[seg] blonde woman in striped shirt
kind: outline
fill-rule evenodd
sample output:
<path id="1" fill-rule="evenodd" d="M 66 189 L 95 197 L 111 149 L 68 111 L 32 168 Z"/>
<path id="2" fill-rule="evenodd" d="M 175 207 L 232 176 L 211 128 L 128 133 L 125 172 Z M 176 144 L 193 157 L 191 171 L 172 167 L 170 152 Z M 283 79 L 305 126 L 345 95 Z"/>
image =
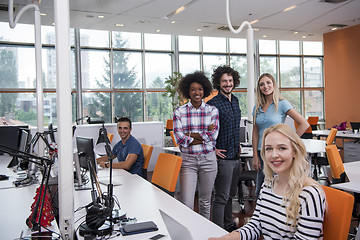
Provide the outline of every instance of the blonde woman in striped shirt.
<path id="1" fill-rule="evenodd" d="M 260 193 L 256 208 L 254 214 L 249 223 L 237 230 L 220 238 L 209 238 L 212 240 L 218 239 L 219 240 L 257 239 L 262 236 L 266 239 L 323 239 L 323 226 L 324 214 L 326 202 L 324 193 L 321 186 L 309 176 L 309 163 L 306 158 L 307 154 L 303 142 L 291 128 L 283 124 L 278 124 L 265 130 L 262 141 L 261 155 L 264 160 L 265 183 Z"/>

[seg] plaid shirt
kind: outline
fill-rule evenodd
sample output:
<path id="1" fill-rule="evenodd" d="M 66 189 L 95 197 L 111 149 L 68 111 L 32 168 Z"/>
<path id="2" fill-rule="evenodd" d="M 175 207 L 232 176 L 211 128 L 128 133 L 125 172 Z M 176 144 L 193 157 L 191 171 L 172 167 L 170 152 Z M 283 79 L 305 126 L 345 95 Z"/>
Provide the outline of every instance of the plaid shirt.
<path id="1" fill-rule="evenodd" d="M 240 135 L 240 129 L 241 111 L 239 105 L 238 98 L 231 93 L 231 103 L 229 99 L 219 91 L 218 95 L 209 100 L 207 103 L 214 106 L 218 108 L 219 112 L 220 120 L 220 128 L 219 135 L 216 142 L 216 148 L 226 150 L 223 155 L 227 155 L 225 159 L 239 159 Z"/>
<path id="2" fill-rule="evenodd" d="M 193 154 L 206 154 L 215 150 L 216 139 L 218 135 L 219 117 L 219 113 L 217 108 L 213 106 L 206 104 L 203 101 L 201 105 L 197 110 L 189 101 L 188 103 L 179 107 L 174 111 L 173 122 L 173 129 L 176 141 L 179 145 L 180 150 L 182 153 Z M 193 145 L 189 145 L 193 140 L 192 136 L 188 137 L 183 133 L 189 133 L 190 132 L 195 133 L 199 133 L 204 140 L 203 144 Z M 209 133 L 208 128 L 211 124 L 215 125 L 214 129 Z"/>

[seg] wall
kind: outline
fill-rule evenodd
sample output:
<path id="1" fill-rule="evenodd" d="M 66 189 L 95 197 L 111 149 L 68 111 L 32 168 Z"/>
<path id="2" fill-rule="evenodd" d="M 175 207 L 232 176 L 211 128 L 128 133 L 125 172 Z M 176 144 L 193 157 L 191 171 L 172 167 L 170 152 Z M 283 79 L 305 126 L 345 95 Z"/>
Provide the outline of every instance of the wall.
<path id="1" fill-rule="evenodd" d="M 360 121 L 360 25 L 324 34 L 323 38 L 324 46 L 324 58 L 325 80 L 325 110 L 326 128 L 329 128 L 343 121 L 348 121 L 347 126 L 350 127 L 349 121 Z"/>

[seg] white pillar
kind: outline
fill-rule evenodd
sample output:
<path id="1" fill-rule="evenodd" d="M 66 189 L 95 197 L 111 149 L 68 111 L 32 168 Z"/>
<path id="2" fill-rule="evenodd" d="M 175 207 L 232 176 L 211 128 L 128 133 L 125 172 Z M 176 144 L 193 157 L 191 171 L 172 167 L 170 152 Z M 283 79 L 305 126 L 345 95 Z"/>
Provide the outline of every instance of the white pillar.
<path id="1" fill-rule="evenodd" d="M 74 189 L 73 164 L 72 127 L 72 112 L 71 89 L 70 58 L 69 21 L 70 23 L 69 10 L 69 0 L 54 0 L 55 23 L 56 43 L 56 59 L 57 93 L 58 140 L 59 170 L 58 184 L 59 194 L 59 228 L 63 239 L 73 239 L 74 223 L 74 200 L 73 193 Z"/>
<path id="2" fill-rule="evenodd" d="M 255 97 L 254 93 L 255 89 L 254 88 L 255 82 L 254 77 L 255 73 L 254 66 L 254 35 L 253 30 L 250 26 L 247 30 L 247 83 L 247 100 L 248 120 L 252 122 L 252 111 L 255 104 Z M 246 124 L 249 135 L 249 140 L 251 144 L 252 141 L 252 125 L 248 124 Z"/>

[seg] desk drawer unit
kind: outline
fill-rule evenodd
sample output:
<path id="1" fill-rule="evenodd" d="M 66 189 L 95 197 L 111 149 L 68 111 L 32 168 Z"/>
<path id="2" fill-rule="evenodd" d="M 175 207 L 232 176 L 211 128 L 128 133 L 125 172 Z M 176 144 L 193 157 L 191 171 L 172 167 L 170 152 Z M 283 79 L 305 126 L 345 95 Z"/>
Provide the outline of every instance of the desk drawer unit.
<path id="1" fill-rule="evenodd" d="M 344 162 L 349 162 L 360 161 L 360 143 L 358 142 L 350 141 L 344 143 Z"/>

